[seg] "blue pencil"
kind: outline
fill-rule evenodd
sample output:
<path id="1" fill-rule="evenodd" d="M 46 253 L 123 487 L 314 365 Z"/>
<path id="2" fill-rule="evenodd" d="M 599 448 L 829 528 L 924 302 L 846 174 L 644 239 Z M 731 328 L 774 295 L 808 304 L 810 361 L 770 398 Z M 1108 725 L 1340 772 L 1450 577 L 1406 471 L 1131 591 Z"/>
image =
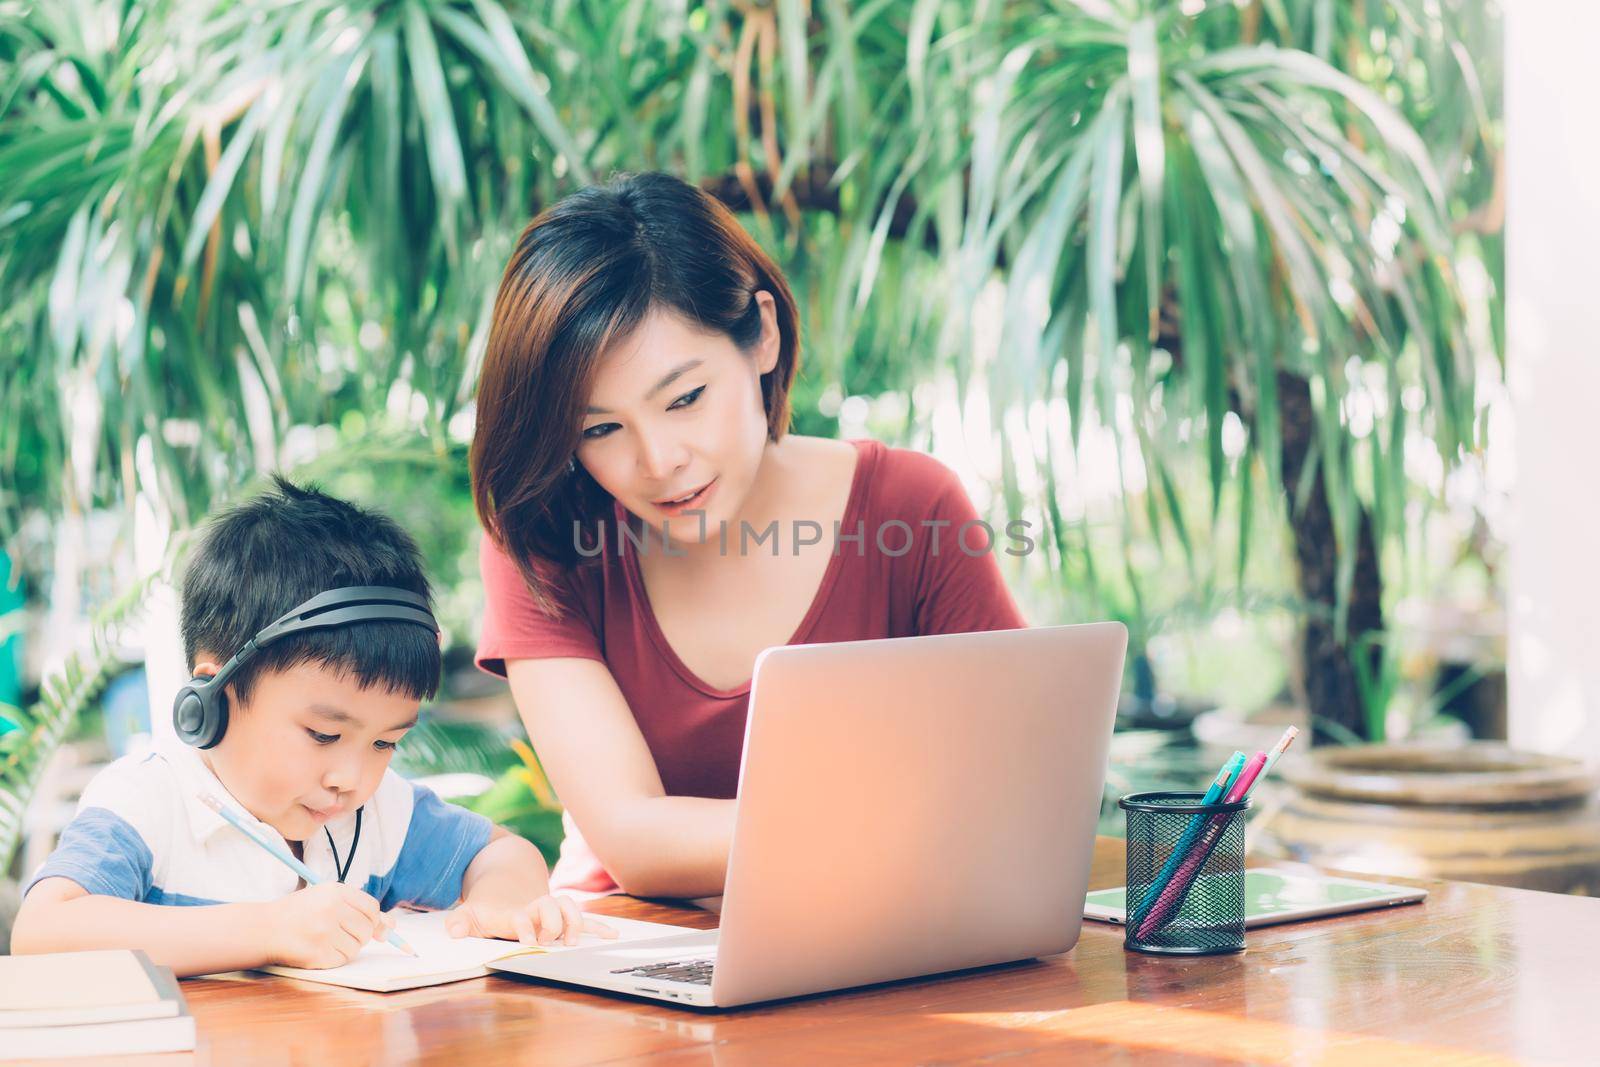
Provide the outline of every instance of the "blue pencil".
<path id="1" fill-rule="evenodd" d="M 1195 815 L 1147 891 L 1136 910 L 1129 913 L 1126 918 L 1131 928 L 1148 911 L 1198 838 L 1207 821 L 1204 816 Z M 1246 759 L 1244 753 L 1236 750 L 1218 774 L 1200 801 L 1201 805 L 1214 804 L 1222 798 L 1229 783 L 1239 772 Z"/>
<path id="2" fill-rule="evenodd" d="M 285 864 L 305 881 L 308 886 L 321 884 L 322 880 L 300 861 L 287 851 L 258 836 L 212 795 L 202 794 L 199 799 L 222 817 L 251 841 Z M 392 928 L 387 931 L 386 940 L 397 949 L 411 956 L 417 956 L 416 951 Z"/>

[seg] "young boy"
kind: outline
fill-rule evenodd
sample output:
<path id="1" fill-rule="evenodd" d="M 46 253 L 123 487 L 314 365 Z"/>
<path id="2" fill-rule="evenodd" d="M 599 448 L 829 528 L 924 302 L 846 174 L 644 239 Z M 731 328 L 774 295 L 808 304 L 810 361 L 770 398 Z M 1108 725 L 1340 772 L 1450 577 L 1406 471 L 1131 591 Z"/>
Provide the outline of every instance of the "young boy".
<path id="1" fill-rule="evenodd" d="M 573 900 L 548 895 L 547 867 L 534 845 L 404 779 L 388 768 L 395 747 L 416 722 L 420 700 L 434 696 L 441 670 L 440 642 L 429 613 L 350 621 L 263 638 L 260 631 L 321 593 L 384 586 L 427 605 L 428 587 L 414 542 L 390 519 L 279 478 L 276 487 L 214 519 L 188 567 L 182 590 L 182 631 L 191 672 L 200 685 L 242 649 L 241 661 L 222 687 L 218 730 L 115 761 L 91 781 L 59 844 L 29 884 L 11 939 L 15 953 L 138 947 L 182 976 L 276 964 L 322 968 L 343 964 L 391 926 L 396 905 L 455 910 L 445 922 L 452 934 L 573 944 L 580 931 L 611 934 L 611 929 L 583 917 Z M 313 887 L 202 802 L 209 794 L 267 840 L 286 847 L 322 881 Z M 174 722 L 188 719 L 181 697 Z"/>

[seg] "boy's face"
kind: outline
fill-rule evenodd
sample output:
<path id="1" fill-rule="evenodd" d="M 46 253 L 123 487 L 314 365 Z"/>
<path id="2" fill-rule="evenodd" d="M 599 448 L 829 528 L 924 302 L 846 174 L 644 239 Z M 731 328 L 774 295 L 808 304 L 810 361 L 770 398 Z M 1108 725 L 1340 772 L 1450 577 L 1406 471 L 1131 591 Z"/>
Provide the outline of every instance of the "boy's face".
<path id="1" fill-rule="evenodd" d="M 305 663 L 257 676 L 247 708 L 230 698 L 228 727 L 221 743 L 201 755 L 233 797 L 256 817 L 292 841 L 303 841 L 320 831 L 325 823 L 354 811 L 372 796 L 389 764 L 396 744 L 416 722 L 419 700 L 378 687 L 361 689 L 353 674 L 343 674 L 319 663 Z M 196 672 L 215 673 L 216 659 L 201 653 Z"/>

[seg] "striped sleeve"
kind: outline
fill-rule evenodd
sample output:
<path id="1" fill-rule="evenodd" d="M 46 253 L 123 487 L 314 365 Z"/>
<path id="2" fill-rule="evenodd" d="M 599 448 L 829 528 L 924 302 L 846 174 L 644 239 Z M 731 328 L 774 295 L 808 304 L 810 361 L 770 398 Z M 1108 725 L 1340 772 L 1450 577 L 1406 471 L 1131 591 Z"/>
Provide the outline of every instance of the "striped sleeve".
<path id="1" fill-rule="evenodd" d="M 142 836 L 128 821 L 106 807 L 91 807 L 81 810 L 63 832 L 57 846 L 29 882 L 24 894 L 41 880 L 54 877 L 68 878 L 91 894 L 140 901 L 148 897 L 152 884 L 152 853 Z"/>
<path id="2" fill-rule="evenodd" d="M 487 818 L 440 799 L 431 789 L 416 783 L 406 783 L 411 792 L 411 813 L 402 845 L 389 873 L 374 877 L 366 890 L 387 910 L 401 904 L 430 909 L 446 909 L 460 901 L 466 869 L 488 842 L 494 826 Z"/>
<path id="3" fill-rule="evenodd" d="M 44 878 L 66 877 L 89 893 L 138 901 L 147 900 L 158 877 L 156 858 L 169 838 L 176 814 L 170 787 L 163 766 L 149 754 L 121 758 L 98 773 L 85 789 L 73 819 L 63 831 L 56 848 L 27 883 L 27 890 Z"/>

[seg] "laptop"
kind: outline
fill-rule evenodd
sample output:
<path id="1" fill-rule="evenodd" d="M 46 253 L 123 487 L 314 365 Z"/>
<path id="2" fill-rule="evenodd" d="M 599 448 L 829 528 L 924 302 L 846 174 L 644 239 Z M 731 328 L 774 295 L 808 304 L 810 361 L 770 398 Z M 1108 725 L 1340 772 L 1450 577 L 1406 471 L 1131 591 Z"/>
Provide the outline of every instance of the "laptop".
<path id="1" fill-rule="evenodd" d="M 758 656 L 753 678 L 720 928 L 554 953 L 516 956 L 490 965 L 496 971 L 686 1006 L 724 1008 L 1059 954 L 1073 948 L 1079 935 L 1109 745 L 1126 649 L 1126 629 L 1118 622 L 770 648 Z"/>

